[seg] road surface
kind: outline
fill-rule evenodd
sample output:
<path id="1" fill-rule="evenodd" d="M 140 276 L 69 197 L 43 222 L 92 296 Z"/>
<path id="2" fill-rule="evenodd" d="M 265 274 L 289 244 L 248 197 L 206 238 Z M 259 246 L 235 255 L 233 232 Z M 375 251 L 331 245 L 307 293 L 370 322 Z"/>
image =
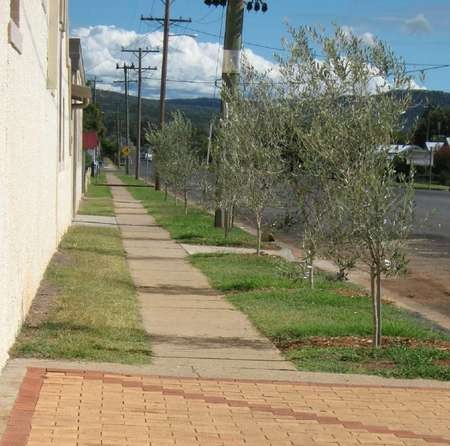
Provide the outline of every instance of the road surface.
<path id="1" fill-rule="evenodd" d="M 416 193 L 416 212 L 414 234 L 441 237 L 450 239 L 450 192 L 444 191 L 418 190 Z"/>

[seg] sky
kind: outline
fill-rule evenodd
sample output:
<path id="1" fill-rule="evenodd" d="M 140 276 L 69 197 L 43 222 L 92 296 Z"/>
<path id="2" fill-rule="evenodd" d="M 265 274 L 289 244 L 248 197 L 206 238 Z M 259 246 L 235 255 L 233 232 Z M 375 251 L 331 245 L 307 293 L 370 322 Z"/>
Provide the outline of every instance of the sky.
<path id="1" fill-rule="evenodd" d="M 430 66 L 450 64 L 450 0 L 266 0 L 270 9 L 265 13 L 252 11 L 245 13 L 244 35 L 244 46 L 247 58 L 255 67 L 263 70 L 276 68 L 276 54 L 283 55 L 281 41 L 286 34 L 287 26 L 313 25 L 329 29 L 335 24 L 347 27 L 369 42 L 376 37 L 388 43 L 398 56 L 403 57 L 409 70 L 425 70 L 425 79 L 421 80 L 418 72 L 417 84 L 423 89 L 450 91 L 450 67 L 428 70 Z M 159 22 L 140 21 L 140 15 L 162 17 L 164 8 L 162 0 L 71 0 L 70 7 L 71 36 L 82 38 L 85 67 L 89 78 L 95 76 L 103 82 L 99 88 L 121 91 L 122 85 L 113 82 L 123 79 L 123 72 L 116 70 L 116 64 L 136 62 L 135 55 L 120 52 L 122 47 L 129 48 L 145 47 L 154 48 L 162 47 L 162 28 Z M 175 35 L 170 38 L 168 98 L 185 97 L 218 96 L 215 79 L 220 78 L 224 19 L 224 8 L 205 5 L 203 0 L 172 0 L 172 17 L 191 18 L 192 22 L 188 24 L 172 26 L 171 33 Z M 149 97 L 158 97 L 160 71 L 148 71 L 145 76 L 144 96 Z M 161 67 L 161 54 L 148 54 L 144 60 L 145 67 Z"/>

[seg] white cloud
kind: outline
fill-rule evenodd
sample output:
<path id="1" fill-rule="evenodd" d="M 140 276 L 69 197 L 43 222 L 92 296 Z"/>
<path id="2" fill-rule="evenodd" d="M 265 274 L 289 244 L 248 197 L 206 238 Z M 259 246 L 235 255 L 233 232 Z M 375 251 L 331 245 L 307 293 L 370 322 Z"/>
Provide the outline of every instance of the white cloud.
<path id="1" fill-rule="evenodd" d="M 432 31 L 432 27 L 430 21 L 426 18 L 424 14 L 420 13 L 415 16 L 410 18 L 404 18 L 396 16 L 388 16 L 378 17 L 377 19 L 383 22 L 397 23 L 401 25 L 402 30 L 410 34 L 424 34 L 428 33 Z"/>
<path id="2" fill-rule="evenodd" d="M 342 26 L 342 29 L 346 36 L 350 37 L 351 35 L 355 35 L 361 39 L 363 43 L 364 43 L 369 46 L 374 46 L 375 44 L 376 39 L 374 35 L 373 34 L 369 32 L 365 32 L 360 34 L 355 31 L 352 27 L 348 26 Z"/>
<path id="3" fill-rule="evenodd" d="M 114 91 L 122 91 L 122 86 L 113 82 L 123 79 L 123 71 L 116 69 L 116 64 L 137 62 L 136 57 L 129 53 L 122 53 L 121 48 L 157 48 L 162 46 L 162 33 L 158 31 L 146 34 L 141 34 L 112 26 L 95 26 L 76 29 L 72 34 L 82 39 L 84 62 L 88 75 L 99 77 L 103 82 L 98 88 Z M 167 94 L 169 98 L 182 97 L 187 98 L 207 96 L 212 96 L 214 92 L 214 83 L 216 79 L 221 77 L 222 57 L 222 46 L 217 43 L 207 42 L 199 42 L 194 38 L 186 36 L 171 37 L 170 44 L 168 76 L 169 81 Z M 144 96 L 158 98 L 160 85 L 160 70 L 162 58 L 161 53 L 147 54 L 144 60 L 144 66 L 157 66 L 159 71 L 150 71 L 145 73 L 144 87 Z M 280 74 L 278 65 L 248 49 L 244 49 L 244 55 L 250 64 L 260 71 L 269 71 L 271 77 L 275 79 L 279 78 Z M 374 77 L 369 86 L 370 91 L 390 89 L 389 82 L 374 73 Z M 369 45 L 373 45 L 375 37 L 369 32 L 358 35 Z M 345 32 L 355 32 L 349 27 L 344 27 Z M 414 88 L 424 88 L 419 85 L 414 83 Z M 135 93 L 135 83 L 130 87 Z M 216 89 L 217 98 L 221 92 Z M 173 81 L 186 81 L 192 81 L 188 83 Z M 133 73 L 132 78 L 137 77 Z"/>
<path id="4" fill-rule="evenodd" d="M 404 27 L 407 32 L 413 34 L 422 34 L 431 32 L 432 28 L 430 23 L 426 17 L 422 14 L 419 14 L 414 17 L 404 21 Z"/>
<path id="5" fill-rule="evenodd" d="M 168 71 L 168 97 L 190 97 L 211 96 L 214 92 L 214 83 L 216 79 L 221 77 L 222 57 L 222 47 L 218 43 L 204 42 L 199 42 L 194 38 L 186 36 L 179 36 L 170 38 L 169 64 Z M 136 62 L 136 58 L 130 54 L 121 52 L 122 47 L 129 48 L 157 48 L 162 46 L 162 32 L 158 31 L 146 34 L 141 34 L 112 26 L 93 26 L 93 27 L 74 29 L 73 36 L 80 37 L 82 42 L 85 67 L 89 75 L 95 75 L 101 78 L 104 82 L 101 88 L 117 90 L 117 86 L 112 82 L 122 79 L 123 72 L 115 69 L 117 64 Z M 162 54 L 147 54 L 144 60 L 144 66 L 157 66 L 159 71 L 147 72 L 144 76 L 154 79 L 145 79 L 144 96 L 149 97 L 159 97 L 159 83 Z M 278 72 L 277 65 L 247 49 L 244 54 L 249 61 L 258 70 L 272 70 L 275 77 Z M 177 82 L 187 80 L 191 83 Z"/>

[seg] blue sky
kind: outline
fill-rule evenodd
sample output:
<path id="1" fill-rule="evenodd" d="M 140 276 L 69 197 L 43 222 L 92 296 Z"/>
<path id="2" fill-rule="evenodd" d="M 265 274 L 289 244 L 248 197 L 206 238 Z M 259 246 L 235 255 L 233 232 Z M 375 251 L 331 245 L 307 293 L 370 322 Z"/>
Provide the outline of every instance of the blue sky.
<path id="1" fill-rule="evenodd" d="M 450 0 L 266 0 L 269 5 L 269 13 L 246 13 L 244 37 L 246 47 L 252 51 L 252 58 L 265 66 L 260 56 L 268 61 L 273 61 L 274 50 L 255 45 L 280 47 L 280 41 L 286 31 L 285 22 L 294 25 L 321 25 L 329 28 L 334 23 L 350 27 L 358 34 L 369 36 L 374 35 L 388 42 L 396 53 L 412 64 L 450 64 Z M 105 84 L 111 84 L 115 75 L 112 70 L 114 62 L 126 59 L 120 52 L 119 42 L 124 46 L 135 45 L 158 44 L 160 34 L 157 23 L 142 23 L 139 19 L 141 14 L 162 15 L 164 2 L 156 0 L 72 0 L 70 4 L 71 27 L 73 32 L 86 40 L 84 51 L 88 72 L 105 78 Z M 168 76 L 174 79 L 196 79 L 199 84 L 183 85 L 173 83 L 172 96 L 182 96 L 212 94 L 212 82 L 208 88 L 200 88 L 202 79 L 211 80 L 214 76 L 214 60 L 219 52 L 217 47 L 221 28 L 222 8 L 207 7 L 202 0 L 173 0 L 172 15 L 189 17 L 193 20 L 188 29 L 173 27 L 172 32 L 197 33 L 197 40 L 179 37 L 172 39 L 172 66 Z M 425 88 L 450 91 L 450 68 L 428 71 L 424 83 Z M 147 82 L 148 97 L 156 93 L 156 80 Z M 147 62 L 157 65 L 160 61 L 157 55 Z M 409 65 L 412 70 L 423 66 Z"/>

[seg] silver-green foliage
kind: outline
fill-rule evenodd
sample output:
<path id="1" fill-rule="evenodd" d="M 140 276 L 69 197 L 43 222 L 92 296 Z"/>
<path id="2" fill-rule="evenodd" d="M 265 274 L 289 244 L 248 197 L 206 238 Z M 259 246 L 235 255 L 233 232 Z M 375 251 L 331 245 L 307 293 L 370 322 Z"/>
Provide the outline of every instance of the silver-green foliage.
<path id="1" fill-rule="evenodd" d="M 147 138 L 156 148 L 155 156 L 154 160 L 158 171 L 165 186 L 173 190 L 175 194 L 182 193 L 184 200 L 185 211 L 187 214 L 188 206 L 188 193 L 191 187 L 193 177 L 199 166 L 199 162 L 193 148 L 193 129 L 191 123 L 181 112 L 177 111 L 173 113 L 172 118 L 162 129 L 152 131 L 147 133 Z"/>
<path id="2" fill-rule="evenodd" d="M 375 331 L 374 344 L 378 346 L 381 341 L 381 274 L 396 273 L 405 266 L 404 246 L 412 224 L 413 204 L 412 178 L 397 180 L 392 162 L 387 153 L 393 134 L 399 127 L 409 100 L 408 94 L 392 93 L 397 89 L 405 90 L 410 84 L 403 64 L 382 42 L 376 41 L 369 46 L 360 38 L 339 28 L 330 36 L 309 28 L 291 29 L 288 45 L 289 57 L 281 61 L 283 84 L 281 92 L 285 98 L 285 112 L 290 123 L 303 122 L 301 126 L 291 125 L 300 163 L 296 175 L 307 179 L 310 187 L 300 188 L 302 205 L 307 201 L 312 221 L 306 220 L 305 234 L 308 248 L 322 246 L 328 255 L 341 263 L 340 268 L 353 265 L 357 259 L 364 261 L 369 267 L 371 275 Z"/>
<path id="3" fill-rule="evenodd" d="M 268 73 L 260 73 L 244 62 L 241 89 L 235 92 L 225 91 L 223 95 L 225 106 L 225 115 L 220 126 L 213 156 L 215 160 L 217 185 L 220 191 L 220 205 L 228 209 L 228 216 L 234 206 L 238 205 L 248 208 L 253 213 L 257 230 L 257 253 L 260 254 L 263 212 L 269 205 L 273 205 L 277 198 L 277 191 L 283 170 L 283 163 L 281 155 L 282 123 L 282 107 L 276 96 L 276 85 Z"/>

